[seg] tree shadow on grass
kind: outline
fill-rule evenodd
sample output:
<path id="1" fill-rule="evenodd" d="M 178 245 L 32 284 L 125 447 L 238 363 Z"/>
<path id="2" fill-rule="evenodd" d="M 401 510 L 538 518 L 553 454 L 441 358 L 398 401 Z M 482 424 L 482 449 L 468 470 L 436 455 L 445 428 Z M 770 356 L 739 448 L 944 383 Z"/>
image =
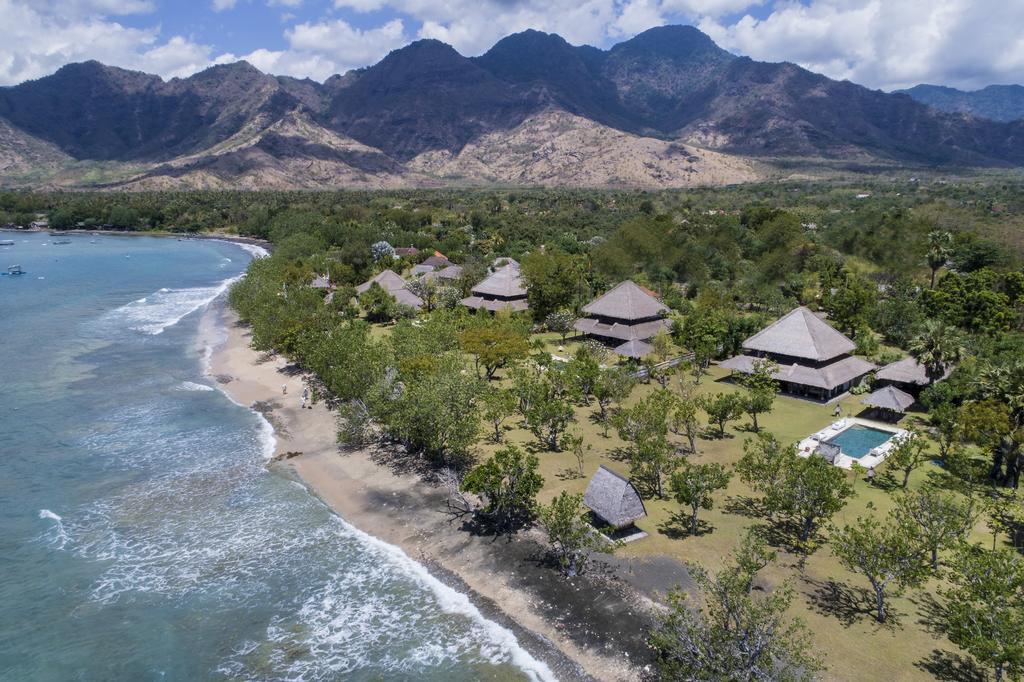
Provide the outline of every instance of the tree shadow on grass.
<path id="1" fill-rule="evenodd" d="M 733 514 L 753 518 L 764 519 L 767 515 L 767 511 L 764 504 L 760 499 L 742 495 L 728 496 L 722 508 L 725 513 Z"/>
<path id="2" fill-rule="evenodd" d="M 698 537 L 709 533 L 713 531 L 713 526 L 704 520 L 699 518 L 696 533 L 691 532 L 691 520 L 689 515 L 679 512 L 675 512 L 667 519 L 658 525 L 658 532 L 671 539 L 683 539 L 689 537 Z"/>
<path id="3" fill-rule="evenodd" d="M 586 476 L 581 475 L 578 469 L 574 467 L 567 467 L 556 474 L 556 477 L 560 480 L 564 481 L 581 479 Z"/>
<path id="4" fill-rule="evenodd" d="M 805 582 L 815 588 L 807 597 L 811 605 L 818 613 L 834 617 L 847 628 L 862 620 L 869 620 L 879 627 L 894 630 L 899 627 L 899 618 L 897 613 L 893 611 L 892 605 L 888 604 L 888 616 L 885 623 L 878 623 L 875 617 L 876 610 L 874 596 L 871 591 L 865 588 L 838 582 L 831 579 L 820 581 L 805 577 Z"/>
<path id="5" fill-rule="evenodd" d="M 901 487 L 901 483 L 891 471 L 886 471 L 877 475 L 871 480 L 870 485 L 873 487 L 890 493 Z"/>
<path id="6" fill-rule="evenodd" d="M 923 592 L 910 600 L 920 610 L 921 616 L 918 621 L 927 631 L 937 637 L 943 636 L 947 633 L 946 618 L 947 608 L 935 598 L 933 594 L 927 592 Z"/>
<path id="7" fill-rule="evenodd" d="M 988 678 L 987 672 L 982 669 L 970 658 L 954 653 L 934 648 L 928 656 L 914 663 L 915 667 L 928 673 L 938 680 L 943 680 L 949 682 L 985 682 Z"/>
<path id="8" fill-rule="evenodd" d="M 608 453 L 609 458 L 621 462 L 625 462 L 630 460 L 630 453 L 626 448 L 616 447 L 609 450 Z"/>

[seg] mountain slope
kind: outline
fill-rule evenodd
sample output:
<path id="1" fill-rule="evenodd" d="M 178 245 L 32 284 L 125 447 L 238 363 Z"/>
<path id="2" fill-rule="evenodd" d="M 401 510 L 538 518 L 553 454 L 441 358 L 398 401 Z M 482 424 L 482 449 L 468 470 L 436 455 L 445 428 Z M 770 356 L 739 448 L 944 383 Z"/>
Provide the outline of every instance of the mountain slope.
<path id="1" fill-rule="evenodd" d="M 1002 122 L 934 109 L 905 94 L 889 94 L 830 79 L 790 63 L 765 63 L 731 55 L 694 27 L 668 26 L 648 30 L 608 50 L 571 45 L 558 36 L 530 30 L 504 38 L 482 56 L 470 59 L 437 40 L 421 40 L 390 53 L 377 64 L 319 82 L 266 75 L 245 62 L 215 66 L 187 78 L 169 80 L 90 62 L 66 65 L 51 76 L 0 89 L 0 164 L 0 184 L 24 183 L 45 175 L 69 186 L 128 180 L 129 186 L 184 186 L 365 187 L 489 182 L 661 187 L 750 179 L 764 166 L 745 159 L 789 157 L 955 166 L 1024 166 L 1024 121 Z"/>
<path id="2" fill-rule="evenodd" d="M 980 90 L 967 92 L 948 87 L 923 84 L 909 89 L 897 91 L 908 95 L 917 101 L 944 112 L 965 114 L 1003 122 L 1016 121 L 1024 118 L 1024 85 L 990 85 Z"/>

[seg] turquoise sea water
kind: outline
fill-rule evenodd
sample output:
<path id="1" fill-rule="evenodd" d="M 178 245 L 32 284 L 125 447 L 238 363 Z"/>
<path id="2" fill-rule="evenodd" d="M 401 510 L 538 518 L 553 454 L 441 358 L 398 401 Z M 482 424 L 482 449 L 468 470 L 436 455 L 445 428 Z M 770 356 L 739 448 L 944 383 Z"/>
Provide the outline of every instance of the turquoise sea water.
<path id="1" fill-rule="evenodd" d="M 0 266 L 23 265 L 25 276 L 0 278 L 0 680 L 450 680 L 550 678 L 549 671 L 520 648 L 511 633 L 482 618 L 464 597 L 440 584 L 400 552 L 346 525 L 297 483 L 267 471 L 263 464 L 272 446 L 272 434 L 262 418 L 228 400 L 204 374 L 205 339 L 199 339 L 200 319 L 221 301 L 230 279 L 242 273 L 251 254 L 229 243 L 133 237 L 70 237 L 72 244 L 54 246 L 47 234 L 4 234 L 17 244 L 0 248 Z"/>
<path id="2" fill-rule="evenodd" d="M 893 437 L 893 433 L 886 431 L 865 426 L 856 423 L 828 441 L 828 443 L 838 445 L 844 454 L 854 459 L 860 459 L 874 448 L 884 443 Z"/>

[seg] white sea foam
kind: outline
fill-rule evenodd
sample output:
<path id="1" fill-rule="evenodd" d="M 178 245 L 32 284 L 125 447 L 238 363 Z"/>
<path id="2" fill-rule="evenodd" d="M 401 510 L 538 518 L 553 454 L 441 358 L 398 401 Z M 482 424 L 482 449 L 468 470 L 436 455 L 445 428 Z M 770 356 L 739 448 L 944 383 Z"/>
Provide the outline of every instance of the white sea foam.
<path id="1" fill-rule="evenodd" d="M 225 280 L 214 286 L 177 289 L 163 288 L 154 293 L 113 310 L 104 317 L 105 322 L 145 334 L 157 335 L 176 324 L 188 315 L 208 305 L 227 290 L 240 277 L 234 277 Z"/>
<path id="2" fill-rule="evenodd" d="M 47 535 L 53 543 L 58 549 L 64 549 L 69 539 L 66 529 L 64 528 L 63 521 L 61 516 L 47 509 L 41 509 L 38 514 L 39 518 L 49 520 L 54 522 L 50 530 Z"/>
<path id="3" fill-rule="evenodd" d="M 258 245 L 244 242 L 217 239 L 211 241 L 216 241 L 231 244 L 240 248 L 250 254 L 253 259 L 263 258 L 269 256 L 269 251 L 263 247 Z"/>
<path id="4" fill-rule="evenodd" d="M 178 386 L 178 390 L 194 392 L 207 392 L 217 390 L 211 386 L 188 381 L 184 381 Z"/>

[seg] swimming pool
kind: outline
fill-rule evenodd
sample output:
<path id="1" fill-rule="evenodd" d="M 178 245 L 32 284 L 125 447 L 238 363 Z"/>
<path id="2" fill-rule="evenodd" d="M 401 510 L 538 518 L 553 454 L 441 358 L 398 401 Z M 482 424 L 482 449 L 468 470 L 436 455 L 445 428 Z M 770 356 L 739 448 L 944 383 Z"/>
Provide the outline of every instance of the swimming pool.
<path id="1" fill-rule="evenodd" d="M 869 453 L 872 449 L 881 445 L 891 439 L 895 433 L 858 424 L 854 424 L 825 442 L 839 446 L 843 454 L 854 459 L 860 459 Z"/>

